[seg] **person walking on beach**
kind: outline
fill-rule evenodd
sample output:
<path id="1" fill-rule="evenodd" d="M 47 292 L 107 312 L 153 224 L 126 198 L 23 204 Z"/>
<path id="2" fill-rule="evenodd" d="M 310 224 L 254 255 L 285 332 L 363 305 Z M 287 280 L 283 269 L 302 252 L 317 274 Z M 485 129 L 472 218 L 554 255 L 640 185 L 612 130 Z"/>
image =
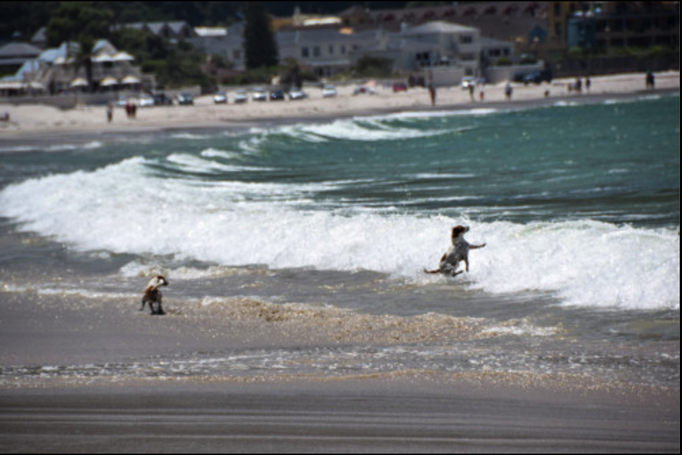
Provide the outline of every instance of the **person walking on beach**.
<path id="1" fill-rule="evenodd" d="M 436 90 L 434 85 L 432 81 L 431 81 L 429 85 L 429 92 L 432 105 L 433 106 L 437 105 L 436 104 Z"/>
<path id="2" fill-rule="evenodd" d="M 108 123 L 111 123 L 113 119 L 113 112 L 114 110 L 113 105 L 111 101 L 110 101 L 107 103 L 106 112 Z"/>
<path id="3" fill-rule="evenodd" d="M 510 82 L 507 82 L 506 86 L 505 87 L 505 95 L 507 100 L 511 100 L 513 89 Z"/>
<path id="4" fill-rule="evenodd" d="M 648 68 L 646 75 L 646 88 L 648 89 L 652 89 L 653 91 L 655 84 L 655 78 L 653 73 L 650 68 L 649 70 Z"/>

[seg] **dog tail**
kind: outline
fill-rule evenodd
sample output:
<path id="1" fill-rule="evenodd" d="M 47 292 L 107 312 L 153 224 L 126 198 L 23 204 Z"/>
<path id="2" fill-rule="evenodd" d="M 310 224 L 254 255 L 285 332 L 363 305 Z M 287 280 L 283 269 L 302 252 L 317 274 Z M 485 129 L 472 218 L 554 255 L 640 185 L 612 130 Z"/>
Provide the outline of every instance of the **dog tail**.
<path id="1" fill-rule="evenodd" d="M 433 274 L 441 273 L 441 270 L 439 269 L 432 270 L 428 270 L 425 268 L 423 269 L 424 273 Z"/>

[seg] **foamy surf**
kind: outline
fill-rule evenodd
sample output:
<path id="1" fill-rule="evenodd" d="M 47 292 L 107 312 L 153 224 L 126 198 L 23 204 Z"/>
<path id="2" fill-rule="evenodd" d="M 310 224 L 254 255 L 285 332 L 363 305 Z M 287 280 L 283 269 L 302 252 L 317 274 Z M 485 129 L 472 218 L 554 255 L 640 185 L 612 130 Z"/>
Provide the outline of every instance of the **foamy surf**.
<path id="1" fill-rule="evenodd" d="M 521 224 L 508 222 L 477 222 L 436 215 L 396 213 L 390 214 L 366 207 L 362 210 L 307 210 L 307 199 L 336 186 L 331 182 L 303 184 L 248 183 L 235 181 L 204 182 L 199 180 L 160 177 L 150 171 L 178 165 L 190 172 L 232 172 L 204 158 L 173 154 L 163 161 L 134 157 L 95 171 L 47 176 L 9 186 L 0 193 L 0 215 L 19 220 L 22 228 L 66 243 L 79 250 L 163 256 L 169 254 L 180 260 L 202 261 L 232 268 L 261 263 L 273 268 L 312 267 L 321 270 L 372 270 L 426 285 L 440 279 L 422 274 L 423 267 L 433 268 L 448 246 L 450 227 L 465 222 L 472 226 L 467 238 L 472 243 L 487 243 L 487 247 L 470 253 L 469 287 L 491 293 L 507 293 L 532 291 L 553 292 L 567 305 L 629 309 L 679 309 L 679 235 L 672 229 L 641 229 L 588 220 Z"/>

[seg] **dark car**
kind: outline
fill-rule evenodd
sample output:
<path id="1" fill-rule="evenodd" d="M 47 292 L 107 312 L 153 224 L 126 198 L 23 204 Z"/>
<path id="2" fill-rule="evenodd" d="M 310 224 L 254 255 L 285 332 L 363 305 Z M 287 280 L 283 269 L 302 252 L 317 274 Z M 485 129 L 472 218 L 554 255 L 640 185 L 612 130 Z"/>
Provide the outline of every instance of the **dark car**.
<path id="1" fill-rule="evenodd" d="M 281 90 L 272 90 L 270 93 L 270 100 L 273 101 L 281 101 L 285 100 L 285 96 L 283 91 Z"/>
<path id="2" fill-rule="evenodd" d="M 545 71 L 532 71 L 524 75 L 522 81 L 526 85 L 533 83 L 538 85 L 544 82 L 551 83 L 552 79 L 552 75 L 551 71 Z"/>
<path id="3" fill-rule="evenodd" d="M 192 94 L 187 92 L 184 92 L 177 95 L 177 101 L 179 105 L 193 105 L 194 103 Z"/>
<path id="4" fill-rule="evenodd" d="M 167 105 L 171 105 L 173 104 L 173 100 L 164 93 L 156 93 L 152 95 L 154 100 L 154 105 L 160 106 Z"/>
<path id="5" fill-rule="evenodd" d="M 396 92 L 401 92 L 405 91 L 405 93 L 408 89 L 407 85 L 405 83 L 401 82 L 397 82 L 392 84 L 394 85 L 392 86 L 394 94 Z"/>

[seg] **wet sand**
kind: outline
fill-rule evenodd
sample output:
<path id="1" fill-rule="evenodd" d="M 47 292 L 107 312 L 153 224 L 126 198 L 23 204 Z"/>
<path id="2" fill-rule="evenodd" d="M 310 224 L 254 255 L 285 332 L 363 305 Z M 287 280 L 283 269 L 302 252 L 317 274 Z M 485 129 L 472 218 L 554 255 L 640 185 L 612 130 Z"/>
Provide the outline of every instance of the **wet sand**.
<path id="1" fill-rule="evenodd" d="M 42 453 L 145 452 L 274 452 L 278 453 L 329 452 L 392 452 L 411 453 L 434 452 L 617 452 L 636 453 L 679 452 L 679 394 L 585 391 L 579 393 L 466 383 L 418 383 L 374 380 L 338 383 L 275 384 L 178 386 L 163 384 L 153 387 L 117 389 L 92 388 L 7 391 L 0 392 L 0 449 L 4 452 Z"/>
<path id="2" fill-rule="evenodd" d="M 0 449 L 3 453 L 194 452 L 569 452 L 679 452 L 679 389 L 591 380 L 584 377 L 517 372 L 504 373 L 428 374 L 414 370 L 352 377 L 259 376 L 225 377 L 121 377 L 102 375 L 71 377 L 47 371 L 15 382 L 9 373 L 0 376 Z M 260 309 L 228 319 L 208 311 L 194 310 L 176 299 L 167 301 L 168 316 L 161 318 L 140 313 L 132 298 L 91 298 L 3 290 L 0 294 L 3 308 L 0 324 L 0 365 L 62 365 L 112 362 L 158 357 L 171 358 L 174 353 L 209 351 L 227 346 L 295 346 L 333 342 L 329 333 L 307 333 L 295 319 L 273 319 Z"/>

